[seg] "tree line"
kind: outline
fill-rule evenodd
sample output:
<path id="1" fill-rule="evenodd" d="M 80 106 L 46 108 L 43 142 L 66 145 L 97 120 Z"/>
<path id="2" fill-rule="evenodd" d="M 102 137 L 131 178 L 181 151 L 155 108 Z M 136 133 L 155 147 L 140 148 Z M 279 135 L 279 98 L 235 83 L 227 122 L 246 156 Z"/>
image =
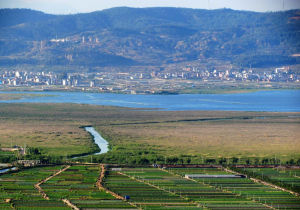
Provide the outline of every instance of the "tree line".
<path id="1" fill-rule="evenodd" d="M 167 156 L 155 153 L 154 151 L 141 150 L 139 151 L 129 151 L 131 152 L 122 151 L 116 150 L 118 151 L 112 151 L 105 154 L 97 155 L 86 156 L 77 158 L 76 161 L 86 162 L 101 163 L 123 164 L 132 165 L 138 165 L 161 164 L 208 164 L 231 165 L 243 164 L 246 165 L 296 165 L 300 166 L 300 159 L 291 159 L 283 161 L 278 158 L 257 158 L 241 158 L 237 157 L 223 158 L 225 157 L 217 158 L 209 158 L 198 155 L 177 155 Z M 26 160 L 39 160 L 43 164 L 61 164 L 70 161 L 71 155 L 70 157 L 55 155 L 50 155 L 43 153 L 42 149 L 33 147 L 26 147 L 26 155 L 22 156 L 17 152 L 11 153 L 11 155 L 0 155 L 0 162 L 5 163 L 10 163 L 21 159 Z"/>

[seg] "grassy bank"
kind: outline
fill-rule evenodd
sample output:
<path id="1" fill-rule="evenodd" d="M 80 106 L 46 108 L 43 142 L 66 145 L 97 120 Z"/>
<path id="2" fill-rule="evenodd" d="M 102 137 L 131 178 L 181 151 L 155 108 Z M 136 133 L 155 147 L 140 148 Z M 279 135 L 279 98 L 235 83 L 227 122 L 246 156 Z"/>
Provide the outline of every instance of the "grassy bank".
<path id="1" fill-rule="evenodd" d="M 0 93 L 0 101 L 11 100 L 16 100 L 28 98 L 34 98 L 39 97 L 50 96 L 52 95 L 41 94 L 37 94 L 21 93 Z"/>
<path id="2" fill-rule="evenodd" d="M 73 104 L 0 104 L 0 143 L 3 148 L 12 145 L 39 147 L 44 154 L 68 156 L 94 151 L 96 147 L 90 136 L 81 126 L 88 125 L 93 125 L 103 137 L 109 141 L 111 148 L 109 153 L 95 157 L 95 161 L 114 162 L 144 163 L 153 162 L 179 162 L 190 163 L 217 162 L 224 159 L 229 162 L 238 160 L 245 163 L 249 158 L 251 163 L 273 158 L 280 159 L 283 163 L 291 159 L 298 160 L 300 156 L 300 143 L 299 139 L 300 133 L 299 129 L 300 113 L 235 112 L 211 111 L 145 111 L 137 109 Z"/>

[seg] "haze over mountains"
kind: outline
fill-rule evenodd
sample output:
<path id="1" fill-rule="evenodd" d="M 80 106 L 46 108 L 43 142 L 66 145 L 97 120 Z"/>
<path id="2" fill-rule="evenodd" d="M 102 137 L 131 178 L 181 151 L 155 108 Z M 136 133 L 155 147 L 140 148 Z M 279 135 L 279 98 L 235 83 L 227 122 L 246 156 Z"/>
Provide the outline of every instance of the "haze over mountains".
<path id="1" fill-rule="evenodd" d="M 59 67 L 68 67 L 74 70 L 89 70 L 100 67 L 116 67 L 126 69 L 132 66 L 148 67 L 153 66 L 163 66 L 193 62 L 202 63 L 210 59 L 219 63 L 226 62 L 235 66 L 246 67 L 273 67 L 283 65 L 300 64 L 299 56 L 300 52 L 300 10 L 292 10 L 283 12 L 261 13 L 242 11 L 236 11 L 228 9 L 212 10 L 187 9 L 179 8 L 133 8 L 121 7 L 86 14 L 66 15 L 52 15 L 26 9 L 0 9 L 0 68 L 28 67 L 41 66 L 53 70 L 59 70 Z"/>

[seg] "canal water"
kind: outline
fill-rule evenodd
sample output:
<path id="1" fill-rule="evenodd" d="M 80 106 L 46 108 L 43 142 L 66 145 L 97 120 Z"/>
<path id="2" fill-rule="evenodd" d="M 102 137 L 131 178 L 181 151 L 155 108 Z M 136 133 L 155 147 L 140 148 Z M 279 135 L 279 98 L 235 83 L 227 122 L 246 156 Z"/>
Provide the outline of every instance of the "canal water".
<path id="1" fill-rule="evenodd" d="M 85 130 L 90 133 L 93 137 L 96 144 L 97 144 L 101 151 L 97 153 L 93 154 L 95 155 L 107 153 L 109 149 L 108 147 L 109 145 L 107 141 L 92 127 L 85 127 Z"/>
<path id="2" fill-rule="evenodd" d="M 71 158 L 74 159 L 87 156 L 90 155 L 95 155 L 107 153 L 109 150 L 109 143 L 96 131 L 93 127 L 89 126 L 83 128 L 90 133 L 93 137 L 93 139 L 95 143 L 100 148 L 100 152 L 95 153 L 86 155 L 82 155 L 74 156 Z"/>
<path id="3" fill-rule="evenodd" d="M 16 167 L 12 167 L 12 168 L 1 169 L 0 172 L 0 174 L 7 173 L 5 172 L 16 170 L 17 168 Z"/>

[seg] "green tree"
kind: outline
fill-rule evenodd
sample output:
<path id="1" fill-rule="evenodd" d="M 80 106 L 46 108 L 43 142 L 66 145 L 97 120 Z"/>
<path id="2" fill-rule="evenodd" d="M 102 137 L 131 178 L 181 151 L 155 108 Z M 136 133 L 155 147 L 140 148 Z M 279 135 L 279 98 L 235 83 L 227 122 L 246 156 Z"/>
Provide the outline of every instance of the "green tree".
<path id="1" fill-rule="evenodd" d="M 146 158 L 140 158 L 137 162 L 139 163 L 137 164 L 143 165 L 147 165 L 151 162 Z"/>
<path id="2" fill-rule="evenodd" d="M 216 162 L 216 160 L 211 158 L 212 159 L 206 159 L 205 162 L 207 164 L 215 164 Z"/>
<path id="3" fill-rule="evenodd" d="M 250 165 L 251 163 L 250 159 L 246 159 L 246 161 L 245 161 L 247 165 Z"/>
<path id="4" fill-rule="evenodd" d="M 232 164 L 237 164 L 239 160 L 238 158 L 234 157 L 232 157 Z"/>
<path id="5" fill-rule="evenodd" d="M 219 160 L 219 164 L 223 165 L 227 163 L 227 162 L 226 158 L 220 158 Z"/>

